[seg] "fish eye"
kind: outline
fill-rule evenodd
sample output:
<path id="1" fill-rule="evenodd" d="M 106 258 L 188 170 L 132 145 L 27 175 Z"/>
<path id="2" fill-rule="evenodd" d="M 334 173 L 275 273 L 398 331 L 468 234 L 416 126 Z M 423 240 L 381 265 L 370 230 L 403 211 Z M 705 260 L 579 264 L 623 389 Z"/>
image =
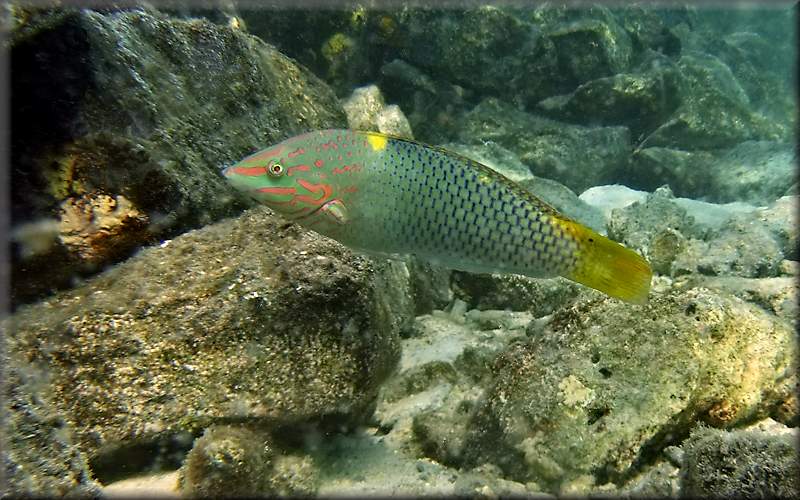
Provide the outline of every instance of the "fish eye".
<path id="1" fill-rule="evenodd" d="M 267 172 L 272 176 L 277 177 L 283 174 L 284 168 L 281 164 L 276 162 L 268 167 Z"/>

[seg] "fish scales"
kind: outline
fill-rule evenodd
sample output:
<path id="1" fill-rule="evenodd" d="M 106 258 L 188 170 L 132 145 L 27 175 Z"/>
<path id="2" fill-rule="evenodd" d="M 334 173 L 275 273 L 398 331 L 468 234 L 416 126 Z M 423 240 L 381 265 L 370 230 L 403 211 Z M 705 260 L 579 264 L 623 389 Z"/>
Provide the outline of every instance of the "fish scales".
<path id="1" fill-rule="evenodd" d="M 410 254 L 450 268 L 474 272 L 504 272 L 539 277 L 564 276 L 628 301 L 643 303 L 649 290 L 650 268 L 639 255 L 566 217 L 499 173 L 473 160 L 442 149 L 377 133 L 342 130 L 322 130 L 298 136 L 251 155 L 225 170 L 225 175 L 232 184 L 285 217 L 355 249 L 372 254 L 396 257 Z"/>

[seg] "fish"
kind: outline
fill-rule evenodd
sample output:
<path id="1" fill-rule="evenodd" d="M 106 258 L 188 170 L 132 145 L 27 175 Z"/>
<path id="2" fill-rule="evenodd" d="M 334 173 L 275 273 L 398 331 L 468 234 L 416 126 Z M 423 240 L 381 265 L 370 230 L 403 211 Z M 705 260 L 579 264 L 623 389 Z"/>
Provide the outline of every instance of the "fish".
<path id="1" fill-rule="evenodd" d="M 563 277 L 635 305 L 647 303 L 652 274 L 649 264 L 641 255 L 568 217 L 492 168 L 459 154 L 411 140 L 375 132 L 335 129 L 313 131 L 293 137 L 254 153 L 222 170 L 224 177 L 236 189 L 275 211 L 286 219 L 335 240 L 356 251 L 380 257 L 408 259 L 409 255 L 451 269 L 477 273 L 518 274 L 536 278 Z"/>

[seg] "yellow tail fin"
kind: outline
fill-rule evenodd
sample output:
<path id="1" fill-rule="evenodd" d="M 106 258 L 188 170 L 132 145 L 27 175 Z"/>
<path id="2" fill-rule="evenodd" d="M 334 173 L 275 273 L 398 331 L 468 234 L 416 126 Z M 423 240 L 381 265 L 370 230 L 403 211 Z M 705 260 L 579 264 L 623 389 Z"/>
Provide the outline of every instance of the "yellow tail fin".
<path id="1" fill-rule="evenodd" d="M 563 276 L 567 278 L 603 292 L 613 297 L 635 304 L 643 304 L 647 302 L 650 288 L 652 273 L 650 266 L 639 254 L 577 223 L 569 221 L 570 230 L 580 241 L 580 253 L 576 267 L 572 272 Z"/>

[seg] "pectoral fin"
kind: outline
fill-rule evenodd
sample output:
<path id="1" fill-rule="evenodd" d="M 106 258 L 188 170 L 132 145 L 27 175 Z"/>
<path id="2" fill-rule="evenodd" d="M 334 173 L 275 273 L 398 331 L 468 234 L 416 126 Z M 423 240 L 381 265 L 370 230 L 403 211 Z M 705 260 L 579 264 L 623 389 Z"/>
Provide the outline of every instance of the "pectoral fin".
<path id="1" fill-rule="evenodd" d="M 339 225 L 343 225 L 347 223 L 349 219 L 347 208 L 342 201 L 338 199 L 334 199 L 324 204 L 319 210 L 320 217 L 326 221 L 332 223 Z"/>

